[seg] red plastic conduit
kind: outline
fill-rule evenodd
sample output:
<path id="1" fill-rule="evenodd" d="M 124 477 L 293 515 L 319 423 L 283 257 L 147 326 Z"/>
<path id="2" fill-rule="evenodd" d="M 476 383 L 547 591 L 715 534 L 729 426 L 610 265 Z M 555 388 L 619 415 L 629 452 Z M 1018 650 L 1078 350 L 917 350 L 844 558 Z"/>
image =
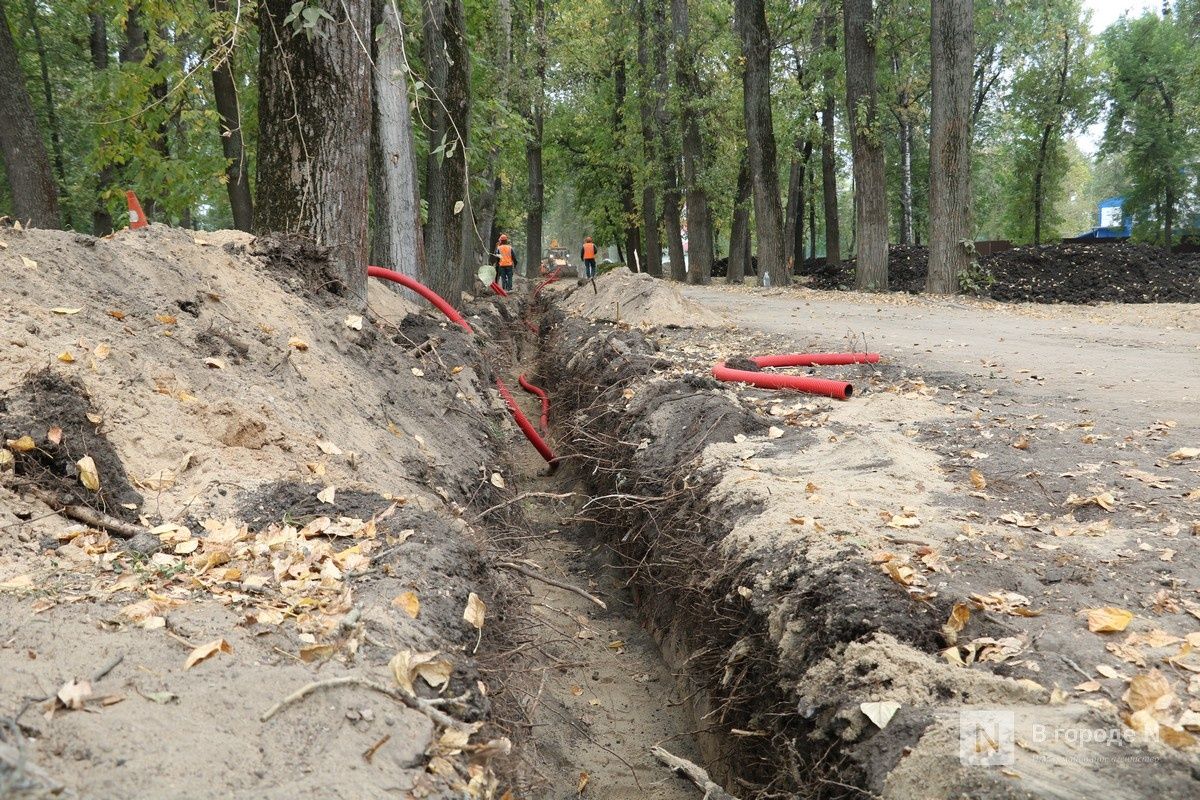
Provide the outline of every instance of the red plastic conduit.
<path id="1" fill-rule="evenodd" d="M 493 281 L 490 285 L 490 289 L 496 294 L 502 297 L 508 297 L 508 292 L 501 287 L 497 282 Z"/>
<path id="2" fill-rule="evenodd" d="M 539 422 L 539 426 L 543 435 L 548 431 L 548 415 L 550 406 L 550 402 L 547 393 L 542 389 L 528 382 L 524 374 L 521 374 L 518 379 L 521 387 L 526 391 L 537 396 L 540 399 L 542 411 Z"/>
<path id="3" fill-rule="evenodd" d="M 720 362 L 712 368 L 712 375 L 720 381 L 740 382 L 767 389 L 790 389 L 844 400 L 853 395 L 853 386 L 848 382 L 802 376 L 755 372 L 726 367 L 724 362 Z M 754 357 L 750 360 L 760 367 L 812 366 L 821 365 L 842 365 L 860 363 L 877 363 L 880 355 L 873 353 L 843 353 L 839 354 L 785 354 Z"/>
<path id="4" fill-rule="evenodd" d="M 501 379 L 497 377 L 496 384 L 501 394 L 505 400 L 516 422 L 528 439 L 553 469 L 557 466 L 557 458 L 520 409 L 510 391 Z"/>
<path id="5" fill-rule="evenodd" d="M 561 275 L 562 267 L 560 266 L 550 273 L 547 277 L 537 284 L 532 295 L 536 298 L 546 286 L 559 280 Z"/>
<path id="6" fill-rule="evenodd" d="M 469 333 L 474 333 L 473 329 L 467 321 L 448 303 L 441 296 L 415 280 L 403 274 L 376 266 L 368 266 L 367 272 L 368 276 L 392 281 L 400 284 L 416 292 L 428 300 L 435 306 L 449 319 L 457 324 Z"/>

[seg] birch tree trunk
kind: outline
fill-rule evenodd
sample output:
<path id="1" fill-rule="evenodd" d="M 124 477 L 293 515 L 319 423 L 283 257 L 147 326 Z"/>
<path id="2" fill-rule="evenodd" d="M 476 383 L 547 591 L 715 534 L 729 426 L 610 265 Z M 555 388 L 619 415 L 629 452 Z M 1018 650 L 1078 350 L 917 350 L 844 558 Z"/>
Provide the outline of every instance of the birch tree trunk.
<path id="1" fill-rule="evenodd" d="M 426 280 L 417 167 L 408 87 L 409 77 L 401 49 L 404 33 L 404 22 L 392 0 L 373 0 L 372 29 L 376 32 L 373 77 L 374 89 L 371 172 L 374 216 L 371 244 L 371 262 L 422 281 Z"/>

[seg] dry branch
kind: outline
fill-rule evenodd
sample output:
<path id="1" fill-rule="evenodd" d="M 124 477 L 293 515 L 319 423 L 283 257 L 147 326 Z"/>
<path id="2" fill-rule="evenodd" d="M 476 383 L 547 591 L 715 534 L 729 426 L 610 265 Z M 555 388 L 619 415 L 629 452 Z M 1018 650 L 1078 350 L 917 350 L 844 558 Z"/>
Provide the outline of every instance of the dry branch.
<path id="1" fill-rule="evenodd" d="M 547 577 L 543 574 L 510 562 L 497 562 L 498 567 L 511 570 L 527 577 L 576 594 L 594 603 L 603 609 L 607 610 L 606 603 L 594 595 L 579 587 Z"/>
<path id="2" fill-rule="evenodd" d="M 660 746 L 651 747 L 651 753 L 662 763 L 674 772 L 685 777 L 704 793 L 703 800 L 737 800 L 739 799 L 727 793 L 717 784 L 711 780 L 706 770 L 692 762 L 672 754 Z"/>
<path id="3" fill-rule="evenodd" d="M 135 524 L 126 522 L 107 514 L 85 506 L 67 503 L 56 493 L 35 486 L 26 486 L 29 493 L 64 516 L 95 528 L 101 529 L 122 538 L 132 538 L 148 531 L 144 528 Z"/>
<path id="4" fill-rule="evenodd" d="M 470 726 L 444 713 L 424 699 L 410 696 L 364 677 L 355 675 L 347 675 L 309 683 L 284 698 L 261 715 L 260 721 L 265 723 L 284 708 L 303 699 L 309 695 L 321 689 L 355 685 L 369 689 L 385 695 L 427 716 L 435 723 L 443 727 L 459 730 L 469 730 Z"/>

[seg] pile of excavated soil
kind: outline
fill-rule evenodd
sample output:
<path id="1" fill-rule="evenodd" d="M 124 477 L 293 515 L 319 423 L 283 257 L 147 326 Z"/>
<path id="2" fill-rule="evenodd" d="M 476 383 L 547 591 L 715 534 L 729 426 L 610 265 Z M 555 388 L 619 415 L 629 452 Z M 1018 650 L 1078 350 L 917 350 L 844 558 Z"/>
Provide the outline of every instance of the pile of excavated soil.
<path id="1" fill-rule="evenodd" d="M 1076 243 L 1016 248 L 979 259 L 979 263 L 990 279 L 977 287 L 980 294 L 1000 301 L 1046 303 L 1084 303 L 1107 302 L 1138 303 L 1200 302 L 1200 253 L 1173 253 L 1150 245 L 1116 242 L 1111 243 Z M 889 287 L 894 291 L 923 292 L 927 272 L 928 252 L 927 247 L 894 245 L 889 248 Z M 833 268 L 821 265 L 810 271 L 814 288 L 831 289 L 849 288 L 853 284 L 854 259 Z"/>
<path id="2" fill-rule="evenodd" d="M 508 747 L 486 727 L 492 699 L 470 653 L 498 634 L 477 603 L 494 604 L 500 593 L 483 567 L 482 548 L 462 513 L 504 500 L 499 433 L 507 416 L 494 398 L 474 337 L 420 313 L 389 287 L 372 282 L 366 313 L 352 312 L 320 250 L 233 232 L 201 233 L 154 226 L 99 240 L 63 232 L 0 230 L 0 675 L 0 795 L 33 797 L 52 790 L 88 797 L 490 797 L 496 788 L 489 759 Z M 268 709 L 312 681 L 345 679 L 292 701 L 267 719 Z M 414 695 L 440 700 L 456 731 L 406 694 L 410 679 Z"/>
<path id="3" fill-rule="evenodd" d="M 684 328 L 721 326 L 724 322 L 720 316 L 681 295 L 677 288 L 670 283 L 644 273 L 635 273 L 621 266 L 597 277 L 594 282 L 571 284 L 565 282 L 554 285 L 563 287 L 569 292 L 563 301 L 563 307 L 572 313 L 592 320 L 627 324 L 636 327 L 671 327 Z"/>
<path id="4" fill-rule="evenodd" d="M 1095 506 L 1096 482 L 1055 461 L 1042 476 L 1037 452 L 1026 462 L 1007 427 L 1029 421 L 982 418 L 961 401 L 934 399 L 934 389 L 888 365 L 820 370 L 855 382 L 857 392 L 849 403 L 714 382 L 707 366 L 734 353 L 819 350 L 829 342 L 789 342 L 743 330 L 724 338 L 710 332 L 660 331 L 652 335 L 557 314 L 546 335 L 541 365 L 563 424 L 562 453 L 594 495 L 589 510 L 597 533 L 619 558 L 670 664 L 689 686 L 692 711 L 707 723 L 699 736 L 708 770 L 741 798 L 869 795 L 897 798 L 1079 796 L 1078 788 L 1122 787 L 1121 797 L 1193 794 L 1200 757 L 1200 688 L 1190 642 L 1200 604 L 1156 579 L 1156 568 L 1189 575 L 1192 559 L 1174 553 L 1190 507 L 1182 496 L 1130 499 L 1114 512 Z M 1016 475 L 1040 476 L 1045 510 L 1030 513 L 1033 491 L 1021 491 L 1020 514 L 1001 503 Z M 1128 607 L 1129 631 L 1109 634 L 1088 629 L 1109 606 Z M 1144 465 L 1167 458 L 1161 443 L 1109 457 Z M 1065 425 L 1060 447 L 1072 462 L 1072 430 Z M 1187 464 L 1168 474 L 1187 480 Z M 991 752 L 987 735 L 1006 749 Z"/>

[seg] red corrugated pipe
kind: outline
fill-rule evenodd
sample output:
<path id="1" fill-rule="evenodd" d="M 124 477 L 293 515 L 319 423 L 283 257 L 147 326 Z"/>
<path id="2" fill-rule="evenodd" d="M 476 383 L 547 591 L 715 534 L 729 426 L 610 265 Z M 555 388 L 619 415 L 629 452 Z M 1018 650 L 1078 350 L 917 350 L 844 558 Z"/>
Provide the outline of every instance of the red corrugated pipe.
<path id="1" fill-rule="evenodd" d="M 508 297 L 508 292 L 501 287 L 497 282 L 493 281 L 490 285 L 490 289 L 496 294 L 503 297 Z"/>
<path id="2" fill-rule="evenodd" d="M 528 392 L 535 395 L 540 399 L 542 411 L 539 422 L 539 426 L 543 434 L 547 433 L 548 429 L 548 415 L 550 406 L 550 402 L 547 393 L 542 389 L 528 382 L 524 374 L 519 376 L 519 383 L 522 388 Z"/>
<path id="3" fill-rule="evenodd" d="M 853 385 L 847 382 L 811 377 L 749 371 L 726 367 L 724 362 L 720 362 L 712 368 L 712 375 L 720 381 L 741 382 L 768 389 L 790 389 L 844 400 L 853 395 Z M 808 354 L 803 353 L 760 356 L 749 359 L 760 367 L 813 366 L 824 365 L 844 365 L 860 363 L 877 363 L 880 355 L 873 353 Z"/>
<path id="4" fill-rule="evenodd" d="M 376 266 L 367 266 L 368 276 L 392 281 L 400 284 L 416 292 L 428 300 L 435 306 L 449 319 L 457 324 L 469 333 L 474 333 L 473 329 L 464 317 L 439 295 L 427 287 L 413 279 L 403 274 Z"/>
<path id="5" fill-rule="evenodd" d="M 550 273 L 542 281 L 538 283 L 534 290 L 533 295 L 535 299 L 546 286 L 559 280 L 563 268 L 560 266 Z"/>
<path id="6" fill-rule="evenodd" d="M 501 379 L 497 377 L 496 384 L 501 394 L 505 400 L 517 424 L 531 443 L 548 463 L 552 471 L 557 467 L 557 458 L 520 409 L 510 391 Z"/>

